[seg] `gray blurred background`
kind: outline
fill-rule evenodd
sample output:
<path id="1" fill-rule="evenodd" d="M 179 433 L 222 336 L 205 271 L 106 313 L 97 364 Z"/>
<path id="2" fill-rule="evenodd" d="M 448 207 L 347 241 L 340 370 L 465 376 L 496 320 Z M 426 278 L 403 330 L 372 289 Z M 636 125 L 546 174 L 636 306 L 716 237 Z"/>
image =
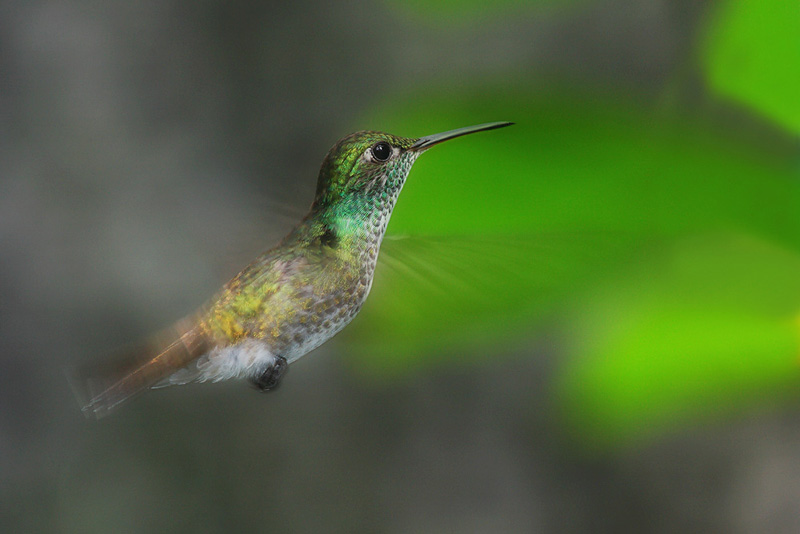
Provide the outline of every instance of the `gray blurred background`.
<path id="1" fill-rule="evenodd" d="M 609 454 L 585 454 L 572 447 L 547 412 L 549 376 L 559 356 L 546 335 L 520 348 L 494 366 L 424 368 L 395 382 L 370 383 L 348 366 L 345 343 L 331 343 L 295 364 L 280 390 L 263 396 L 241 383 L 172 388 L 151 392 L 99 424 L 83 419 L 63 372 L 76 362 L 99 359 L 192 311 L 258 252 L 273 244 L 310 205 L 320 160 L 336 139 L 355 129 L 380 127 L 359 120 L 388 91 L 440 78 L 455 84 L 511 68 L 535 76 L 555 72 L 573 79 L 625 84 L 645 95 L 679 68 L 710 2 L 653 0 L 588 2 L 563 10 L 538 9 L 507 17 L 478 16 L 448 27 L 391 3 L 138 0 L 120 3 L 34 0 L 0 2 L 0 530 L 4 532 L 234 532 L 248 530 L 306 532 L 800 532 L 800 413 L 790 408 L 687 429 Z"/>

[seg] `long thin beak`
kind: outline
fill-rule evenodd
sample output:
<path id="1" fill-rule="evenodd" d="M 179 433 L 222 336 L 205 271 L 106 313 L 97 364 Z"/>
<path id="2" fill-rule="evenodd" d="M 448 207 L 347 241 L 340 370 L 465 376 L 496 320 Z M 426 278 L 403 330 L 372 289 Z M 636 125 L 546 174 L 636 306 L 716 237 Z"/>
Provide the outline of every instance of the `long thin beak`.
<path id="1" fill-rule="evenodd" d="M 512 122 L 492 122 L 453 130 L 424 137 L 418 139 L 409 149 L 412 150 L 425 150 L 444 141 L 472 133 L 500 128 L 515 124 Z"/>

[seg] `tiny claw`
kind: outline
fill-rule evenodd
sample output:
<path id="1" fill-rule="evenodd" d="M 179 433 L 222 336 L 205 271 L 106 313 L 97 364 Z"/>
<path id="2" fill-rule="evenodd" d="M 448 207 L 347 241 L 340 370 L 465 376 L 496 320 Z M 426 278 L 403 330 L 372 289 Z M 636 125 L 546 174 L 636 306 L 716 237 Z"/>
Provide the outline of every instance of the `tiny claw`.
<path id="1" fill-rule="evenodd" d="M 268 367 L 257 377 L 251 378 L 251 382 L 263 392 L 265 392 L 277 388 L 280 383 L 281 378 L 284 376 L 289 367 L 287 360 L 280 355 L 273 364 Z"/>

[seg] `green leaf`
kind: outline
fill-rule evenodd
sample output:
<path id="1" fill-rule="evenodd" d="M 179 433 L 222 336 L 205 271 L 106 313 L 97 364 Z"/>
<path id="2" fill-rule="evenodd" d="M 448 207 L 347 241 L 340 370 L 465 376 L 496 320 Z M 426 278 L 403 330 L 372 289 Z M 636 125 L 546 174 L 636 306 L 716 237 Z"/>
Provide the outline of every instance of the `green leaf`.
<path id="1" fill-rule="evenodd" d="M 736 101 L 763 115 L 792 132 L 800 134 L 800 4 L 795 0 L 728 0 L 720 5 L 709 27 L 703 54 L 703 68 L 711 88 L 720 95 Z"/>
<path id="2" fill-rule="evenodd" d="M 597 291 L 568 319 L 574 343 L 571 358 L 560 375 L 557 398 L 571 432 L 590 447 L 600 449 L 658 434 L 689 421 L 699 421 L 742 411 L 752 406 L 798 396 L 800 386 L 800 254 L 753 238 L 714 235 L 686 240 L 649 257 Z"/>
<path id="3" fill-rule="evenodd" d="M 790 154 L 768 157 L 720 132 L 681 117 L 667 117 L 608 92 L 583 93 L 563 88 L 501 80 L 497 84 L 460 90 L 450 86 L 421 88 L 414 94 L 391 95 L 363 124 L 402 135 L 421 136 L 472 124 L 501 120 L 517 121 L 514 126 L 448 141 L 429 150 L 415 163 L 389 226 L 389 235 L 428 236 L 428 246 L 409 244 L 399 271 L 379 264 L 371 298 L 344 336 L 359 368 L 389 373 L 410 369 L 410 364 L 488 358 L 531 337 L 540 321 L 577 300 L 605 274 L 622 267 L 654 245 L 686 235 L 716 230 L 748 231 L 800 249 L 800 187 Z"/>

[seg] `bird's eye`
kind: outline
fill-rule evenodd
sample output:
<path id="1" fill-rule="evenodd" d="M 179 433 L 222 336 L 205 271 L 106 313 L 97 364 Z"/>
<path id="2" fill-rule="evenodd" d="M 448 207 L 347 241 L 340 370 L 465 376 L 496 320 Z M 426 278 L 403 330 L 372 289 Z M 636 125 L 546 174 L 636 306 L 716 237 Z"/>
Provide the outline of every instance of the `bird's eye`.
<path id="1" fill-rule="evenodd" d="M 384 142 L 379 142 L 371 148 L 372 155 L 376 161 L 383 162 L 388 160 L 392 154 L 392 148 L 388 143 Z"/>

